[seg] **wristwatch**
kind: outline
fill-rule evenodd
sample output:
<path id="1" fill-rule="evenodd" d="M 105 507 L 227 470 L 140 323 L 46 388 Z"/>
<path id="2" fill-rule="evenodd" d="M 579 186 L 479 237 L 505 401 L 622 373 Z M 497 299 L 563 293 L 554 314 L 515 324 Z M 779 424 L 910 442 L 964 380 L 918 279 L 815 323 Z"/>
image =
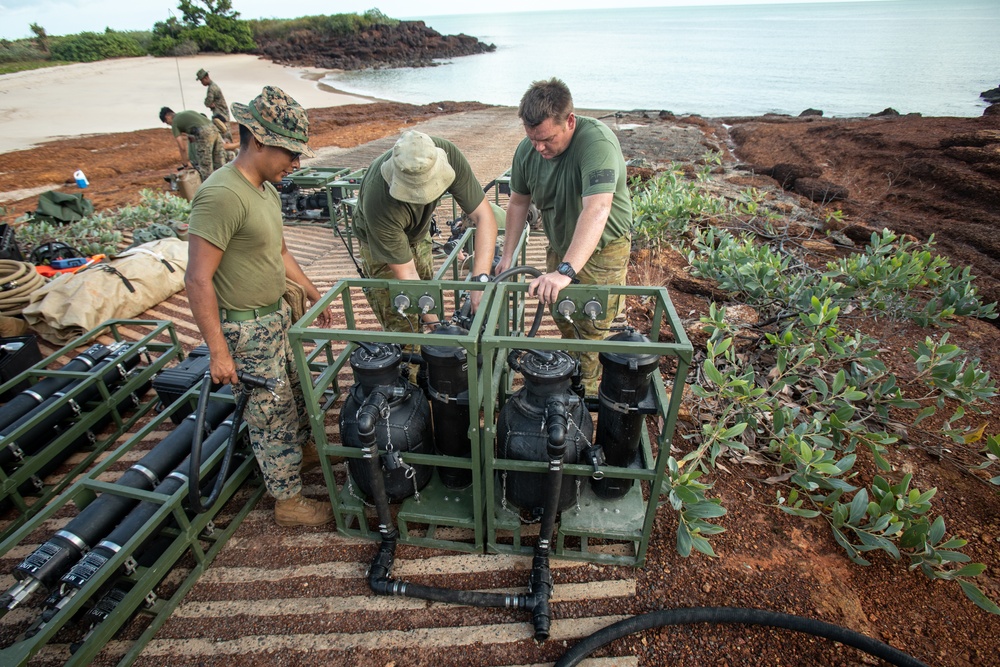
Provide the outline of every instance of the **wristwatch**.
<path id="1" fill-rule="evenodd" d="M 564 261 L 558 265 L 556 271 L 562 275 L 570 278 L 571 282 L 575 284 L 579 282 L 576 272 L 570 263 Z"/>
<path id="2" fill-rule="evenodd" d="M 470 280 L 473 282 L 486 283 L 491 281 L 490 275 L 486 273 L 482 273 L 477 275 L 472 276 Z"/>

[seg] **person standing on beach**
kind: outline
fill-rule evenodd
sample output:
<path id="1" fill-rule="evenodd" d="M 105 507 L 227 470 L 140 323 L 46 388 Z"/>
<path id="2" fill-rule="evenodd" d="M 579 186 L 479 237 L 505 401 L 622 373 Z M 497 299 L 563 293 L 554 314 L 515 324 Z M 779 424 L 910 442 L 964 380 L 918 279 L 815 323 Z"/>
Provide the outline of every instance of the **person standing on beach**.
<path id="1" fill-rule="evenodd" d="M 298 167 L 300 155 L 314 156 L 308 145 L 308 120 L 305 110 L 279 88 L 268 86 L 249 105 L 233 104 L 233 112 L 240 129 L 240 152 L 236 159 L 212 174 L 194 196 L 189 221 L 189 262 L 184 279 L 192 314 L 210 350 L 210 376 L 215 383 L 237 384 L 237 369 L 278 383 L 274 393 L 262 388 L 251 389 L 245 413 L 251 442 L 268 491 L 275 499 L 274 520 L 281 526 L 319 526 L 333 519 L 331 504 L 303 497 L 301 471 L 319 462 L 315 446 L 309 442 L 310 431 L 307 411 L 287 334 L 292 322 L 289 306 L 283 298 L 287 278 L 304 287 L 309 302 L 316 303 L 322 296 L 288 250 L 283 238 L 280 197 L 274 185 Z M 317 316 L 317 325 L 329 328 L 333 316 L 328 308 Z"/>
<path id="2" fill-rule="evenodd" d="M 223 143 L 216 126 L 203 115 L 194 111 L 184 111 L 176 113 L 168 107 L 162 107 L 159 113 L 160 121 L 170 126 L 180 152 L 182 166 L 187 167 L 194 166 L 199 172 L 203 180 L 227 162 Z"/>
<path id="3" fill-rule="evenodd" d="M 505 235 L 511 239 L 520 238 L 531 203 L 538 207 L 547 241 L 546 273 L 531 282 L 528 295 L 536 295 L 544 304 L 554 304 L 561 290 L 572 283 L 625 285 L 631 244 L 632 207 L 626 180 L 626 165 L 619 142 L 613 132 L 599 120 L 575 114 L 571 93 L 565 83 L 556 78 L 533 82 L 521 99 L 518 112 L 527 136 L 518 146 L 513 157 Z M 558 317 L 554 318 L 564 338 L 603 339 L 612 321 L 623 309 L 624 299 L 619 296 L 610 298 L 604 319 L 571 321 Z M 582 379 L 589 395 L 597 394 L 599 364 L 596 352 L 580 354 Z M 512 265 L 515 243 L 507 243 L 496 271 L 500 273 Z"/>
<path id="4" fill-rule="evenodd" d="M 219 131 L 227 151 L 232 151 L 234 142 L 230 127 L 230 115 L 227 103 L 219 85 L 211 80 L 209 73 L 203 69 L 199 69 L 196 74 L 196 79 L 208 88 L 204 103 L 211 113 L 213 122 Z M 232 159 L 232 155 L 227 155 L 228 159 Z"/>
<path id="5" fill-rule="evenodd" d="M 374 160 L 366 172 L 360 187 L 354 217 L 354 230 L 360 241 L 360 251 L 365 277 L 404 280 L 429 280 L 433 273 L 431 219 L 442 196 L 449 192 L 476 227 L 472 281 L 489 282 L 497 233 L 497 223 L 490 203 L 464 155 L 449 141 L 412 130 L 403 133 L 392 148 Z M 417 331 L 415 319 L 405 318 L 393 307 L 387 289 L 371 289 L 365 294 L 384 330 L 406 332 Z M 481 290 L 471 290 L 473 310 L 478 306 L 482 294 Z"/>

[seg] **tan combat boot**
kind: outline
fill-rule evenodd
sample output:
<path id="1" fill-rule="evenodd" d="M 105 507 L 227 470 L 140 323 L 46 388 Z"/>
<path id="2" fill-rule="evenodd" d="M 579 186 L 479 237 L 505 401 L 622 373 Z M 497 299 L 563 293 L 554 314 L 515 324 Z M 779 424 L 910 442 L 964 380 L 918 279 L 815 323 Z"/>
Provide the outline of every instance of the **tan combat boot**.
<path id="1" fill-rule="evenodd" d="M 317 447 L 314 442 L 311 441 L 302 446 L 302 459 L 300 469 L 301 474 L 320 468 L 320 458 Z M 331 465 L 336 465 L 344 460 L 342 456 L 328 456 Z"/>
<path id="2" fill-rule="evenodd" d="M 316 445 L 312 442 L 309 442 L 302 447 L 302 457 L 300 471 L 301 473 L 305 473 L 320 467 L 320 459 Z"/>
<path id="3" fill-rule="evenodd" d="M 332 508 L 328 502 L 316 500 L 304 497 L 301 493 L 291 498 L 280 500 L 276 500 L 274 514 L 275 522 L 280 526 L 288 527 L 301 526 L 319 526 L 330 522 L 333 518 Z"/>

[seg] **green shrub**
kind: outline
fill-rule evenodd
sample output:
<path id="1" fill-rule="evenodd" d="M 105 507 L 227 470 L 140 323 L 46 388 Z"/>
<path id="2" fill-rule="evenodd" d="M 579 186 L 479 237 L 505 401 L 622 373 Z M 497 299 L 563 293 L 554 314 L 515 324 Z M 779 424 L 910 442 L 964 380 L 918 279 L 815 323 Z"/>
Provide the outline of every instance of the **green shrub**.
<path id="1" fill-rule="evenodd" d="M 109 58 L 142 56 L 147 54 L 135 39 L 125 34 L 109 30 L 104 33 L 83 32 L 76 35 L 66 36 L 53 41 L 51 48 L 51 56 L 56 59 L 79 62 L 92 62 Z"/>
<path id="2" fill-rule="evenodd" d="M 344 35 L 356 33 L 377 25 L 397 25 L 399 21 L 388 17 L 377 9 L 371 9 L 361 15 L 353 13 L 326 15 L 315 15 L 286 20 L 282 19 L 268 19 L 252 20 L 247 22 L 255 39 L 259 41 L 271 41 L 284 39 L 294 33 L 302 31 L 317 33 L 321 35 Z"/>
<path id="3" fill-rule="evenodd" d="M 0 40 L 0 63 L 29 62 L 34 61 L 47 60 L 50 56 L 39 49 L 33 40 L 18 40 L 14 41 Z"/>

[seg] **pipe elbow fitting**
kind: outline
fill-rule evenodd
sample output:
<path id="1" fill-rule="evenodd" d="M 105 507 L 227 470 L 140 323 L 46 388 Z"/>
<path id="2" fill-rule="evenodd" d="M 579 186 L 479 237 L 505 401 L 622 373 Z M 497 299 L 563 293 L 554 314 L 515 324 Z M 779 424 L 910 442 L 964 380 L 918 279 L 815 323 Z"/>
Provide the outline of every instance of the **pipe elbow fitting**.
<path id="1" fill-rule="evenodd" d="M 388 399 L 382 391 L 376 389 L 369 394 L 366 399 L 357 412 L 358 428 L 359 437 L 373 436 L 375 431 L 375 427 L 380 417 L 388 412 L 389 404 Z"/>
<path id="2" fill-rule="evenodd" d="M 551 396 L 546 403 L 546 418 L 549 455 L 554 458 L 561 458 L 565 451 L 565 444 L 568 433 L 568 419 L 566 402 L 562 396 Z"/>

